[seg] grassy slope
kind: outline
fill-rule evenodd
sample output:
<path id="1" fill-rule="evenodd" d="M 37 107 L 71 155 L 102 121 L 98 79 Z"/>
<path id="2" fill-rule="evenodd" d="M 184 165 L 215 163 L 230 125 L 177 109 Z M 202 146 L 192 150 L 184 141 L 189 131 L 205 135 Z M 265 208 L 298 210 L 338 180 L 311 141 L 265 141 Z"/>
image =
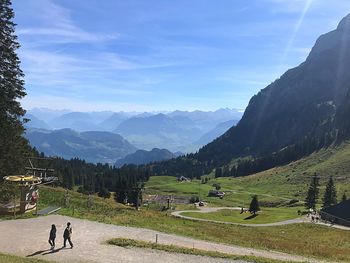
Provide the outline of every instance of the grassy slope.
<path id="1" fill-rule="evenodd" d="M 315 225 L 307 224 L 290 225 L 286 226 L 253 228 L 240 226 L 226 225 L 204 222 L 191 221 L 172 217 L 168 212 L 162 212 L 149 209 L 144 209 L 140 211 L 135 211 L 134 209 L 117 204 L 112 200 L 106 200 L 96 197 L 94 199 L 94 206 L 90 211 L 87 207 L 87 197 L 75 192 L 70 192 L 71 198 L 70 204 L 67 208 L 63 208 L 60 213 L 65 215 L 119 225 L 142 227 L 168 233 L 173 233 L 185 236 L 217 242 L 264 249 L 269 249 L 326 259 L 350 261 L 350 232 Z M 65 191 L 59 188 L 51 188 L 41 187 L 41 208 L 50 205 L 62 205 Z"/>
<path id="2" fill-rule="evenodd" d="M 117 238 L 106 241 L 108 245 L 113 245 L 123 247 L 125 248 L 134 247 L 159 250 L 174 253 L 179 253 L 191 255 L 196 255 L 207 256 L 217 258 L 222 258 L 236 260 L 245 260 L 250 262 L 259 263 L 287 263 L 287 261 L 272 260 L 268 259 L 258 258 L 250 256 L 235 256 L 228 254 L 219 252 L 209 251 L 193 248 L 188 248 L 174 245 L 170 245 L 158 244 L 151 242 L 140 241 L 131 239 Z"/>
<path id="3" fill-rule="evenodd" d="M 284 166 L 278 167 L 249 176 L 236 178 L 213 178 L 206 184 L 200 184 L 198 180 L 188 183 L 177 183 L 175 177 L 152 177 L 146 185 L 147 193 L 187 195 L 200 195 L 202 199 L 210 201 L 213 205 L 232 206 L 247 206 L 251 199 L 251 194 L 258 194 L 261 202 L 284 202 L 283 198 L 304 200 L 310 178 L 315 173 L 319 174 L 321 178 L 321 185 L 320 202 L 328 178 L 332 175 L 336 185 L 339 201 L 344 191 L 350 197 L 350 158 L 350 143 L 348 142 L 335 149 L 323 149 L 303 159 Z M 227 196 L 222 200 L 215 198 L 208 198 L 207 193 L 212 188 L 212 183 L 220 183 L 223 191 L 227 191 Z"/>
<path id="4" fill-rule="evenodd" d="M 1 254 L 0 252 L 0 263 L 46 263 L 50 261 L 39 260 L 41 259 L 29 258 L 25 258 L 11 255 L 5 254 Z"/>
<path id="5" fill-rule="evenodd" d="M 305 194 L 307 190 L 307 185 L 310 181 L 310 176 L 316 173 L 320 175 L 321 191 L 320 197 L 322 197 L 325 186 L 329 176 L 333 176 L 336 186 L 338 194 L 338 199 L 340 199 L 343 193 L 350 190 L 350 143 L 348 142 L 337 148 L 324 149 L 303 159 L 285 166 L 278 167 L 253 175 L 246 177 L 234 179 L 234 183 L 237 187 L 258 193 L 270 194 L 294 198 L 302 200 L 305 198 Z M 219 181 L 226 182 L 231 180 L 227 178 L 224 178 Z"/>

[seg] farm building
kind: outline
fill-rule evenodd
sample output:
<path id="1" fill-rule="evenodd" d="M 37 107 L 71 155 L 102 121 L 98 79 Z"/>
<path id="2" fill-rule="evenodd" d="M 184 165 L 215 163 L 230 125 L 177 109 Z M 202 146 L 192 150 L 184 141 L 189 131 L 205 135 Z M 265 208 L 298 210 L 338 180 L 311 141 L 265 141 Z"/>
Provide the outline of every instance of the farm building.
<path id="1" fill-rule="evenodd" d="M 350 200 L 346 200 L 336 205 L 331 206 L 327 208 L 325 208 L 320 211 L 320 215 L 321 219 L 325 220 L 332 223 L 346 226 L 350 227 Z"/>
<path id="2" fill-rule="evenodd" d="M 184 176 L 181 176 L 177 178 L 177 181 L 182 182 L 189 182 L 192 180 Z"/>

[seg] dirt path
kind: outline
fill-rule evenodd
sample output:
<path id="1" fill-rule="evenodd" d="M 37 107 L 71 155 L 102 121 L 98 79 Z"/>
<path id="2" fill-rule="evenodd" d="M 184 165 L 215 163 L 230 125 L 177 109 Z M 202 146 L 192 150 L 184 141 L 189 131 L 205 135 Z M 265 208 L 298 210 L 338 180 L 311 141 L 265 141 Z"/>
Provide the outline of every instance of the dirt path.
<path id="1" fill-rule="evenodd" d="M 244 261 L 231 261 L 206 257 L 167 253 L 158 251 L 133 248 L 123 248 L 102 244 L 108 239 L 116 237 L 121 237 L 149 241 L 154 241 L 157 233 L 159 243 L 166 244 L 171 244 L 188 247 L 233 254 L 238 255 L 253 255 L 258 257 L 262 257 L 299 262 L 321 262 L 318 260 L 313 260 L 298 256 L 295 256 L 284 253 L 247 248 L 236 246 L 231 246 L 209 242 L 173 235 L 161 233 L 147 229 L 119 226 L 100 223 L 57 215 L 48 216 L 30 219 L 12 220 L 0 222 L 0 252 L 24 256 L 33 256 L 49 260 L 61 262 L 140 262 L 148 263 L 179 262 L 193 263 L 196 262 L 229 262 L 244 263 Z M 73 237 L 74 249 L 61 249 L 62 243 L 62 235 L 65 225 L 68 221 L 72 223 L 73 229 Z M 53 222 L 57 227 L 57 232 L 56 247 L 60 249 L 50 252 L 47 240 L 50 227 Z"/>
<path id="2" fill-rule="evenodd" d="M 187 212 L 206 213 L 215 212 L 219 210 L 225 209 L 234 210 L 241 210 L 241 208 L 239 207 L 200 207 L 200 210 L 192 210 L 176 211 L 172 212 L 173 216 L 185 219 L 193 220 L 198 221 L 210 222 L 223 224 L 236 225 L 245 226 L 256 227 L 277 226 L 292 224 L 310 222 L 310 220 L 305 217 L 302 217 L 273 223 L 257 224 L 245 224 L 230 222 L 221 221 L 205 219 L 191 217 L 182 215 L 182 213 Z"/>
<path id="3" fill-rule="evenodd" d="M 182 213 L 187 212 L 207 213 L 214 212 L 224 209 L 235 210 L 241 210 L 241 208 L 239 207 L 199 207 L 200 210 L 191 210 L 175 211 L 171 213 L 173 216 L 185 219 L 198 221 L 211 222 L 215 223 L 235 225 L 255 227 L 262 227 L 277 226 L 293 224 L 300 223 L 312 223 L 310 218 L 307 218 L 306 216 L 298 218 L 282 221 L 273 223 L 257 224 L 245 224 L 230 222 L 221 221 L 205 219 L 191 217 L 182 215 Z M 322 225 L 339 229 L 344 230 L 350 231 L 350 227 L 321 222 L 320 221 L 318 222 L 312 222 L 315 224 Z"/>

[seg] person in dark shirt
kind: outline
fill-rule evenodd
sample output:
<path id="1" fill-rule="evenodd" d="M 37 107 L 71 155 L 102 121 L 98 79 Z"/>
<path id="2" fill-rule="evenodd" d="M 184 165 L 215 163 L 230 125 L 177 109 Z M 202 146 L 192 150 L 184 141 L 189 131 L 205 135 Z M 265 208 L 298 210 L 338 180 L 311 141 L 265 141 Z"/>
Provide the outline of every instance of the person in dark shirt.
<path id="1" fill-rule="evenodd" d="M 51 246 L 51 249 L 54 249 L 55 247 L 56 230 L 56 226 L 53 224 L 52 224 L 50 232 L 49 239 L 48 241 Z"/>
<path id="2" fill-rule="evenodd" d="M 73 248 L 73 244 L 71 240 L 72 230 L 71 224 L 69 221 L 67 224 L 67 227 L 65 228 L 63 236 L 64 240 L 64 247 L 66 247 L 66 245 L 67 239 L 70 245 L 72 249 Z"/>

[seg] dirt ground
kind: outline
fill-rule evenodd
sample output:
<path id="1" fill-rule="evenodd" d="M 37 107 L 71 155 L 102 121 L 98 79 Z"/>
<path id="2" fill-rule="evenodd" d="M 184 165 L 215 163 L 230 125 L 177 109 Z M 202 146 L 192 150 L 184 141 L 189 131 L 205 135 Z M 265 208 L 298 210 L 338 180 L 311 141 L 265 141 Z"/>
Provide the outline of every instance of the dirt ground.
<path id="1" fill-rule="evenodd" d="M 129 248 L 123 248 L 104 244 L 105 241 L 111 238 L 120 237 L 129 238 L 147 241 L 155 241 L 156 234 L 158 234 L 158 242 L 164 244 L 171 244 L 188 247 L 234 254 L 239 255 L 252 255 L 284 260 L 315 262 L 319 261 L 308 260 L 302 257 L 289 255 L 284 253 L 270 251 L 266 251 L 227 245 L 212 243 L 179 236 L 166 234 L 147 229 L 117 226 L 63 216 L 57 215 L 50 215 L 36 218 L 2 221 L 0 221 L 0 252 L 27 257 L 36 257 L 52 261 L 63 262 L 140 262 L 148 263 L 181 262 L 191 263 L 198 262 L 229 262 L 244 263 L 244 261 L 234 261 L 198 256 L 168 253 L 149 249 Z M 74 244 L 74 249 L 62 248 L 63 242 L 62 235 L 67 222 L 71 222 L 73 229 L 73 233 L 72 240 Z M 56 249 L 51 251 L 48 242 L 48 238 L 51 224 L 55 224 L 57 228 Z"/>

